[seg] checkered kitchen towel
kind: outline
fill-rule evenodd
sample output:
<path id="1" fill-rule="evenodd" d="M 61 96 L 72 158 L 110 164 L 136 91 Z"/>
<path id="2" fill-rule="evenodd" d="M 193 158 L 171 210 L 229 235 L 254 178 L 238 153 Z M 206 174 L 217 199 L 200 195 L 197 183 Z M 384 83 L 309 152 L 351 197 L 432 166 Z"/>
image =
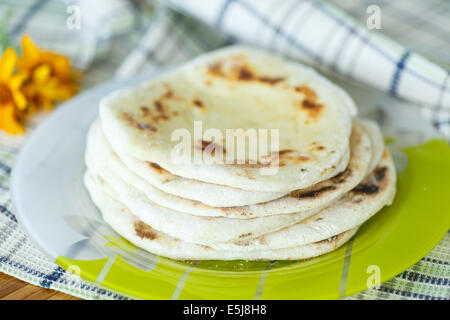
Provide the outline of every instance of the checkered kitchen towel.
<path id="1" fill-rule="evenodd" d="M 418 103 L 424 116 L 429 120 L 450 140 L 450 83 L 446 66 L 450 66 L 450 53 L 448 40 L 450 36 L 449 2 L 445 0 L 403 0 L 389 1 L 335 0 L 327 2 L 318 0 L 213 0 L 160 0 L 158 5 L 148 0 L 81 0 L 77 1 L 39 0 L 1 0 L 0 5 L 0 21 L 7 25 L 7 34 L 16 47 L 22 34 L 27 33 L 41 46 L 70 56 L 75 65 L 85 73 L 85 89 L 110 79 L 129 77 L 133 74 L 183 62 L 203 52 L 239 41 L 261 46 L 307 62 L 323 70 L 330 70 L 368 84 L 397 96 Z M 0 270 L 29 282 L 89 299 L 121 299 L 125 297 L 94 284 L 75 278 L 56 265 L 36 249 L 19 227 L 11 207 L 9 187 L 10 171 L 21 145 L 26 137 L 11 137 L 0 132 Z M 406 271 L 380 286 L 355 295 L 349 299 L 450 299 L 450 236 L 448 232 L 443 240 L 425 257 Z M 381 13 L 381 30 L 373 32 L 366 29 L 367 9 L 371 5 L 377 5 Z M 74 4 L 81 14 L 81 29 L 67 29 L 67 19 L 73 12 Z M 408 49 L 385 37 L 381 33 L 408 45 Z M 43 116 L 34 118 L 29 131 L 42 120 Z M 336 7 L 342 6 L 353 18 Z"/>

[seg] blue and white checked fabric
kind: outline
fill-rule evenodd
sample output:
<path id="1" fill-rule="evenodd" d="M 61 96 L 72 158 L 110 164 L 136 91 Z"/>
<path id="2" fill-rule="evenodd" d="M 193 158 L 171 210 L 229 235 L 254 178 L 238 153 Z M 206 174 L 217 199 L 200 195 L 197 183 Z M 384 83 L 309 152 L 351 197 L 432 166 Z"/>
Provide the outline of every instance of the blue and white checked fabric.
<path id="1" fill-rule="evenodd" d="M 216 1 L 200 0 L 195 1 L 173 0 L 165 0 L 171 5 L 242 41 L 278 52 L 295 59 L 299 59 L 323 70 L 330 70 L 339 74 L 367 84 L 398 97 L 420 104 L 425 108 L 437 110 L 443 114 L 442 118 L 435 113 L 435 123 L 440 124 L 444 133 L 449 137 L 450 91 L 449 70 L 430 61 L 406 47 L 390 39 L 379 32 L 369 30 L 366 26 L 331 4 L 320 0 L 286 0 L 282 1 L 272 0 L 220 0 Z M 384 1 L 379 3 L 381 19 L 384 11 L 389 12 Z M 446 24 L 440 27 L 450 27 L 448 16 Z M 402 11 L 407 12 L 412 11 L 411 6 Z M 422 13 L 415 8 L 416 12 L 420 17 Z M 418 1 L 407 1 L 413 3 L 417 6 Z M 358 6 L 366 12 L 366 8 Z"/>
<path id="2" fill-rule="evenodd" d="M 367 8 L 372 5 L 379 5 L 381 12 L 382 29 L 380 31 L 394 40 L 405 45 L 412 50 L 435 62 L 448 68 L 450 65 L 450 56 L 449 43 L 450 33 L 448 12 L 450 12 L 450 1 L 430 0 L 425 1 L 397 0 L 393 1 L 389 0 L 331 0 L 331 2 L 345 10 L 361 23 L 365 25 L 367 18 Z"/>
<path id="3" fill-rule="evenodd" d="M 449 20 L 450 5 L 447 0 L 331 0 L 327 2 L 318 0 L 213 0 L 161 0 L 156 2 L 148 0 L 39 0 L 1 0 L 0 5 L 0 21 L 7 21 L 7 33 L 13 45 L 18 48 L 22 34 L 30 34 L 39 46 L 68 55 L 76 67 L 85 73 L 84 89 L 114 78 L 126 78 L 138 73 L 184 62 L 201 53 L 236 42 L 244 42 L 267 48 L 313 65 L 325 72 L 334 72 L 354 79 L 416 103 L 425 118 L 433 122 L 446 137 L 450 140 L 450 84 L 448 66 L 450 67 Z M 11 168 L 26 137 L 12 137 L 0 132 L 0 270 L 31 283 L 90 299 L 125 299 L 121 295 L 73 276 L 60 268 L 35 248 L 18 224 L 11 206 L 9 183 Z M 385 283 L 378 289 L 373 288 L 350 298 L 357 299 L 450 299 L 450 233 L 422 260 L 398 276 Z M 382 29 L 375 32 L 368 31 L 365 25 L 367 7 L 373 4 L 380 6 Z M 68 5 L 78 5 L 81 13 L 81 29 L 67 29 Z M 45 113 L 32 118 L 29 132 L 45 118 Z M 354 17 L 338 8 L 339 5 Z M 397 41 L 389 40 L 386 35 Z"/>

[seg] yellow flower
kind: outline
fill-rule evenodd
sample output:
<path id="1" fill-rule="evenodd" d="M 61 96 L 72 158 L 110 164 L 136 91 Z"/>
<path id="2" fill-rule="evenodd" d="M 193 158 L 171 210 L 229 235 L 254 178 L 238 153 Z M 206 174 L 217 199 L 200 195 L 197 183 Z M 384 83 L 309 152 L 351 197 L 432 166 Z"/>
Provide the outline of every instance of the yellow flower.
<path id="1" fill-rule="evenodd" d="M 23 111 L 26 107 L 27 101 L 20 89 L 21 86 L 26 77 L 26 75 L 22 73 L 14 74 L 17 61 L 17 56 L 13 48 L 7 48 L 0 59 L 0 128 L 11 134 L 15 134 L 22 133 L 24 129 L 21 124 L 23 120 Z"/>
<path id="2" fill-rule="evenodd" d="M 76 82 L 79 79 L 80 75 L 71 69 L 70 62 L 67 57 L 51 52 L 41 50 L 34 44 L 29 36 L 22 37 L 22 46 L 23 58 L 19 59 L 18 64 L 19 72 L 28 74 L 28 80 L 24 82 L 23 91 L 29 102 L 29 112 L 31 113 L 42 107 L 47 110 L 53 109 L 53 102 L 66 100 L 74 95 L 78 92 L 79 88 Z"/>

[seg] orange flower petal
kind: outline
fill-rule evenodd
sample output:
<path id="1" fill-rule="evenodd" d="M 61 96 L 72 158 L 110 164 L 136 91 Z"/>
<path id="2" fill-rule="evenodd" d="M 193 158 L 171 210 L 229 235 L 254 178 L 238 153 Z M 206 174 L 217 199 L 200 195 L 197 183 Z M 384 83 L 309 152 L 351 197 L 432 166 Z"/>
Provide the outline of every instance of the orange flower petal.
<path id="1" fill-rule="evenodd" d="M 19 112 L 24 103 L 28 103 L 26 110 L 28 116 L 32 110 L 42 109 L 51 110 L 55 102 L 62 101 L 68 99 L 77 93 L 79 88 L 76 81 L 82 76 L 71 69 L 69 58 L 59 54 L 48 51 L 41 50 L 34 44 L 29 36 L 22 37 L 22 44 L 24 55 L 18 62 L 18 70 L 28 76 L 17 81 L 11 86 L 18 89 L 14 102 L 17 104 L 16 112 Z M 22 86 L 18 85 L 16 86 L 19 82 L 24 84 Z"/>
<path id="2" fill-rule="evenodd" d="M 47 64 L 42 64 L 35 69 L 33 73 L 33 80 L 39 83 L 41 83 L 47 81 L 50 77 L 51 71 L 51 67 Z"/>
<path id="3" fill-rule="evenodd" d="M 9 81 L 9 87 L 12 89 L 18 89 L 22 84 L 28 77 L 28 73 L 26 72 L 23 72 L 13 75 Z"/>
<path id="4" fill-rule="evenodd" d="M 0 129 L 1 129 L 10 134 L 20 134 L 24 132 L 24 129 L 20 123 L 18 122 L 14 112 L 14 106 L 13 104 L 9 104 L 9 105 L 1 107 L 0 108 Z"/>
<path id="5" fill-rule="evenodd" d="M 21 91 L 17 89 L 13 89 L 12 91 L 12 95 L 15 103 L 18 109 L 19 108 L 20 110 L 24 110 L 27 104 L 27 100 L 25 96 Z"/>
<path id="6" fill-rule="evenodd" d="M 13 73 L 17 60 L 17 56 L 13 48 L 7 48 L 3 53 L 2 57 L 0 59 L 0 82 L 7 82 Z"/>
<path id="7" fill-rule="evenodd" d="M 40 56 L 40 51 L 38 47 L 36 46 L 28 35 L 26 35 L 22 37 L 22 50 L 24 58 L 31 64 L 34 64 L 39 62 Z"/>
<path id="8" fill-rule="evenodd" d="M 51 64 L 55 74 L 60 77 L 65 79 L 69 77 L 71 70 L 70 66 L 70 62 L 68 58 L 64 56 L 57 54 L 49 52 L 44 52 L 45 56 L 44 60 Z"/>

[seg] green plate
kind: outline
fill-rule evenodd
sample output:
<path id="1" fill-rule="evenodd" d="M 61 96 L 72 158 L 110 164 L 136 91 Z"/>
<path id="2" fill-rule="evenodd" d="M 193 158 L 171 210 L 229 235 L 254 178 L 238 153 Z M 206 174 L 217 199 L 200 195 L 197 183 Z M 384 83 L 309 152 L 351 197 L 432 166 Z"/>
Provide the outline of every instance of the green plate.
<path id="1" fill-rule="evenodd" d="M 280 261 L 255 262 L 237 261 L 176 261 L 153 255 L 138 248 L 119 236 L 104 223 L 83 186 L 82 175 L 85 170 L 83 159 L 87 129 L 97 115 L 98 101 L 107 93 L 119 87 L 134 85 L 152 76 L 144 75 L 126 81 L 108 83 L 81 94 L 56 111 L 33 133 L 22 150 L 13 172 L 12 185 L 14 208 L 20 222 L 34 243 L 65 269 L 83 278 L 130 297 L 153 299 L 333 299 L 347 296 L 377 285 L 393 277 L 418 261 L 435 246 L 450 227 L 450 150 L 448 145 L 412 107 L 375 91 L 337 80 L 354 98 L 360 108 L 360 114 L 375 120 L 380 124 L 398 169 L 398 191 L 393 204 L 385 208 L 364 224 L 350 241 L 338 250 L 316 258 L 298 262 Z"/>

